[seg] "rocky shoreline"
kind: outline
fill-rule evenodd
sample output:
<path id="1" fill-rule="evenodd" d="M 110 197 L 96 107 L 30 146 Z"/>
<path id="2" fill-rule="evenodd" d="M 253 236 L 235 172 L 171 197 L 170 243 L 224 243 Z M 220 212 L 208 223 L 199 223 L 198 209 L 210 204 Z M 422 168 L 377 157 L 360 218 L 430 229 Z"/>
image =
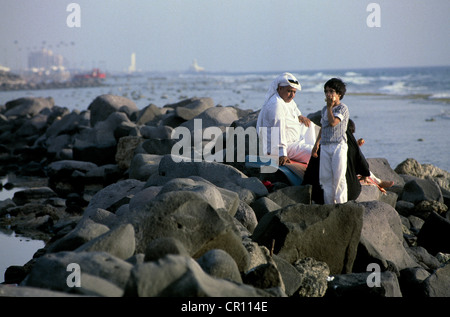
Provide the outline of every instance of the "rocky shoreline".
<path id="1" fill-rule="evenodd" d="M 274 186 L 269 189 L 261 182 L 267 176 L 235 159 L 239 151 L 249 152 L 248 139 L 244 148 L 214 138 L 215 148 L 234 153 L 232 161 L 214 162 L 206 159 L 184 160 L 170 152 L 179 140 L 172 138 L 174 129 L 182 127 L 195 138 L 197 127 L 194 120 L 201 119 L 202 145 L 211 147 L 212 137 L 203 132 L 210 127 L 218 128 L 226 135 L 226 127 L 255 127 L 257 112 L 217 105 L 209 98 L 191 98 L 162 107 L 151 104 L 140 111 L 132 100 L 120 96 L 100 95 L 84 111 L 70 110 L 54 105 L 52 98 L 23 98 L 11 101 L 0 107 L 0 175 L 13 174 L 29 183 L 26 189 L 15 193 L 14 197 L 0 202 L 0 226 L 7 226 L 28 235 L 44 239 L 47 243 L 26 265 L 8 267 L 0 292 L 1 296 L 127 296 L 154 297 L 158 296 L 257 297 L 448 297 L 450 278 L 450 173 L 408 158 L 393 170 L 384 158 L 368 158 L 371 169 L 379 178 L 396 181 L 384 196 L 375 186 L 363 186 L 359 199 L 340 205 L 319 205 L 311 201 L 311 186 L 290 186 L 279 174 L 270 175 Z M 193 158 L 202 157 L 193 139 L 188 141 Z"/>
<path id="2" fill-rule="evenodd" d="M 26 79 L 19 75 L 10 72 L 0 71 L 0 91 L 15 91 L 26 90 L 61 89 L 73 88 L 92 87 L 97 87 L 104 86 L 104 83 L 102 79 L 92 78 L 84 78 L 68 80 L 59 80 L 56 78 L 49 78 L 45 79 L 40 78 L 36 79 Z"/>

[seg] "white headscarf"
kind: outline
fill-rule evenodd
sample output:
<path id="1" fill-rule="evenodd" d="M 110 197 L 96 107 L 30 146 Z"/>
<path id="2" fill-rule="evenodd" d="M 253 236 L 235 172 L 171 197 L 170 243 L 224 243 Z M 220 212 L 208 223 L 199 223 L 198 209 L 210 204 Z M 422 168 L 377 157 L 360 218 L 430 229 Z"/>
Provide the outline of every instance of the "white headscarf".
<path id="1" fill-rule="evenodd" d="M 265 96 L 265 100 L 264 104 L 266 104 L 269 99 L 276 93 L 277 93 L 278 86 L 290 86 L 297 89 L 298 91 L 301 90 L 301 86 L 297 79 L 291 73 L 285 72 L 274 79 L 270 85 L 268 90 Z"/>

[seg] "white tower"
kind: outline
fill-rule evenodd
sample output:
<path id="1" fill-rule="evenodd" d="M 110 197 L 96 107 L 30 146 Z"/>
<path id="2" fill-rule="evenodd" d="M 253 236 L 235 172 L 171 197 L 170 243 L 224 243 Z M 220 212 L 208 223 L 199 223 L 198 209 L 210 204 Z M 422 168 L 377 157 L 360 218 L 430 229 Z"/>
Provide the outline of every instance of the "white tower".
<path id="1" fill-rule="evenodd" d="M 136 55 L 137 54 L 133 53 L 131 55 L 131 64 L 128 69 L 129 73 L 132 73 L 136 71 Z"/>

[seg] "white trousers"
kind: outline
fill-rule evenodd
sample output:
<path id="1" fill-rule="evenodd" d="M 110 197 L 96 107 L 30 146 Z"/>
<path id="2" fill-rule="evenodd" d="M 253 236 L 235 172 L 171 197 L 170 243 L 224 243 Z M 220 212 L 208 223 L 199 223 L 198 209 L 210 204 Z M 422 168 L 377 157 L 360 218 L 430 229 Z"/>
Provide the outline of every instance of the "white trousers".
<path id="1" fill-rule="evenodd" d="M 287 148 L 287 154 L 288 158 L 298 162 L 308 163 L 310 159 L 312 150 L 316 140 L 316 130 L 315 128 L 316 126 L 312 121 L 309 128 L 302 124 L 301 127 L 301 133 L 302 137 L 299 141 L 289 144 Z"/>
<path id="2" fill-rule="evenodd" d="M 347 154 L 348 146 L 346 142 L 342 142 L 338 144 L 331 144 L 321 145 L 320 159 L 319 180 L 323 190 L 324 196 L 324 204 L 344 203 L 347 202 L 348 198 L 346 177 L 347 161 Z"/>

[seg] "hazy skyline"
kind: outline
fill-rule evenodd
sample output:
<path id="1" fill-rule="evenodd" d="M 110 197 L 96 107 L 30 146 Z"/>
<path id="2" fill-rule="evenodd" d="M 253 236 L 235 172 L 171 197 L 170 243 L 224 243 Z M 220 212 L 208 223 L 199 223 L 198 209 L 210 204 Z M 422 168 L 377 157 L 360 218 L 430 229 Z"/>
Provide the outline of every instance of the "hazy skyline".
<path id="1" fill-rule="evenodd" d="M 132 53 L 136 53 L 136 68 L 145 71 L 185 71 L 195 59 L 208 71 L 246 72 L 393 67 L 450 65 L 450 18 L 450 0 L 399 0 L 369 1 L 355 0 L 331 1 L 207 0 L 95 0 L 66 1 L 60 0 L 0 0 L 1 37 L 0 64 L 14 69 L 27 67 L 27 56 L 29 52 L 46 48 L 64 56 L 69 62 L 69 66 L 89 68 L 100 66 L 108 71 L 125 71 L 130 66 Z M 80 4 L 80 27 L 68 27 L 67 20 L 69 14 L 67 8 L 70 3 Z M 378 3 L 380 27 L 369 27 L 367 19 L 374 11 L 366 11 L 370 3 Z"/>

